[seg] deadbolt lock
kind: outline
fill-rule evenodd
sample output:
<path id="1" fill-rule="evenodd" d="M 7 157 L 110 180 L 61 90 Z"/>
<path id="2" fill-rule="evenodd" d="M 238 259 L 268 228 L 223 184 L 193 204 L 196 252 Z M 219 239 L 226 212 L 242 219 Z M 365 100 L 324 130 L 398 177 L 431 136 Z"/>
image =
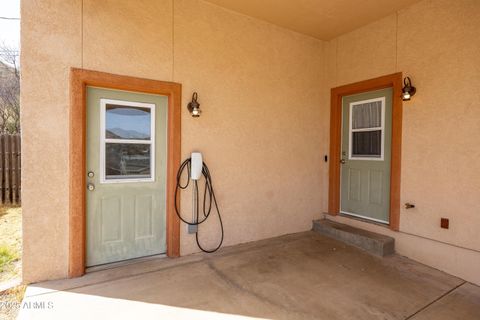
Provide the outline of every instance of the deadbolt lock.
<path id="1" fill-rule="evenodd" d="M 89 171 L 87 175 L 88 175 L 89 178 L 93 178 L 94 176 L 95 175 L 93 171 Z"/>

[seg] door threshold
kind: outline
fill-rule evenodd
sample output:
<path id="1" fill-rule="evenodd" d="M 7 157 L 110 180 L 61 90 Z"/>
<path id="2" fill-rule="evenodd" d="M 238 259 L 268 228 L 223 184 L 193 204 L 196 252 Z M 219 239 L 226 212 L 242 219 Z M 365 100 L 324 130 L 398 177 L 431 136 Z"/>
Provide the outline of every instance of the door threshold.
<path id="1" fill-rule="evenodd" d="M 110 269 L 121 267 L 129 265 L 147 261 L 166 258 L 168 256 L 165 254 L 158 254 L 154 255 L 136 258 L 115 262 L 88 267 L 86 268 L 85 272 L 88 273 Z"/>
<path id="2" fill-rule="evenodd" d="M 372 223 L 378 225 L 386 227 L 389 227 L 390 223 L 387 221 L 380 220 L 378 219 L 370 218 L 356 214 L 344 211 L 340 211 L 340 215 L 344 217 L 350 218 L 364 222 Z"/>

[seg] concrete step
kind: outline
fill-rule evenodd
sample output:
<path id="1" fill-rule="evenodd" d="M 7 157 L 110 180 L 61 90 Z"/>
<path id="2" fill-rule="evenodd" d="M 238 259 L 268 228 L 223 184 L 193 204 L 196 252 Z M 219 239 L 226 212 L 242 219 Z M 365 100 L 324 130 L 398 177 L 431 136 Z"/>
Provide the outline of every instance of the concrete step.
<path id="1" fill-rule="evenodd" d="M 394 253 L 394 238 L 364 230 L 338 223 L 325 219 L 313 220 L 313 230 L 321 234 L 346 243 L 367 251 L 378 256 L 386 256 Z"/>

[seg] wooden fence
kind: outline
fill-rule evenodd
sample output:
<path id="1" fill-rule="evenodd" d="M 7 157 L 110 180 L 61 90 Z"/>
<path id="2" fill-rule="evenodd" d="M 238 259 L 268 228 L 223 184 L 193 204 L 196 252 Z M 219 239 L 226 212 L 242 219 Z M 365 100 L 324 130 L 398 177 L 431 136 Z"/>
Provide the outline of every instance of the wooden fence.
<path id="1" fill-rule="evenodd" d="M 20 134 L 16 134 L 12 135 L 8 134 L 1 134 L 0 137 L 0 202 L 3 204 L 21 204 L 21 139 Z"/>

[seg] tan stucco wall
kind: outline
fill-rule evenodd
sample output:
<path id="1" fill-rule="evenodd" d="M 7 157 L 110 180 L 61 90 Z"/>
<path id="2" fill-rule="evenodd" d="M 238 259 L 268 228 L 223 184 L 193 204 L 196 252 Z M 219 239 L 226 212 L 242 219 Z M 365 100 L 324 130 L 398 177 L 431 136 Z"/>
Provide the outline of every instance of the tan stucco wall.
<path id="1" fill-rule="evenodd" d="M 174 79 L 183 85 L 183 102 L 188 102 L 194 89 L 198 91 L 204 112 L 200 119 L 192 119 L 184 107 L 182 117 L 182 151 L 185 158 L 190 151 L 201 150 L 211 170 L 225 223 L 225 245 L 265 238 L 311 228 L 311 220 L 322 212 L 321 194 L 325 188 L 319 179 L 322 167 L 320 147 L 325 140 L 318 128 L 317 120 L 322 117 L 321 110 L 322 43 L 316 40 L 201 2 L 182 0 L 175 1 L 174 62 Z M 218 226 L 214 217 L 200 232 L 204 241 L 212 247 L 218 240 Z M 183 254 L 197 250 L 194 237 L 182 235 L 181 250 Z M 184 212 L 191 214 L 191 197 L 186 193 L 182 202 Z"/>
<path id="2" fill-rule="evenodd" d="M 393 233 L 382 228 L 341 218 L 337 220 L 395 236 L 397 252 L 479 284 L 480 282 L 480 185 L 480 150 L 478 146 L 480 130 L 480 18 L 480 2 L 475 0 L 448 1 L 444 0 L 426 0 L 400 11 L 393 15 L 333 40 L 325 48 L 329 66 L 330 87 L 351 83 L 395 72 L 403 72 L 411 77 L 418 92 L 411 101 L 404 103 L 403 112 L 402 172 L 401 179 L 401 203 L 410 202 L 416 204 L 416 209 L 406 210 L 402 207 L 400 222 L 400 233 Z M 450 230 L 440 229 L 440 217 L 450 218 Z M 431 241 L 420 237 L 433 239 L 441 242 Z"/>
<path id="3" fill-rule="evenodd" d="M 68 150 L 68 71 L 71 66 L 114 73 L 183 83 L 182 122 L 182 154 L 184 159 L 192 150 L 202 151 L 211 170 L 225 225 L 225 246 L 310 229 L 311 221 L 327 210 L 328 168 L 323 159 L 329 145 L 329 88 L 402 70 L 411 76 L 419 91 L 412 101 L 404 104 L 401 202 L 414 202 L 418 208 L 401 212 L 401 233 L 395 233 L 381 227 L 339 217 L 334 219 L 395 236 L 399 253 L 480 284 L 480 239 L 477 235 L 480 224 L 480 170 L 478 140 L 480 129 L 480 40 L 477 35 L 480 28 L 480 3 L 475 0 L 426 0 L 360 29 L 328 42 L 322 42 L 198 0 L 108 0 L 104 1 L 84 0 L 22 0 L 22 111 L 23 141 L 24 278 L 27 282 L 66 277 L 67 273 L 68 241 L 68 153 L 60 150 Z M 201 229 L 202 242 L 213 247 L 218 236 L 215 218 Z M 199 119 L 191 118 L 185 107 L 195 89 L 204 112 Z M 181 254 L 197 251 L 193 236 L 186 235 L 182 225 Z M 190 194 L 184 194 L 181 206 L 189 218 L 191 208 Z M 450 230 L 439 229 L 439 217 L 450 217 Z"/>
<path id="4" fill-rule="evenodd" d="M 23 174 L 24 216 L 24 280 L 28 282 L 65 277 L 67 273 L 68 242 L 68 68 L 72 66 L 114 73 L 183 83 L 182 124 L 182 154 L 184 159 L 191 151 L 198 150 L 204 153 L 205 160 L 210 167 L 225 226 L 225 246 L 310 229 L 312 220 L 321 216 L 325 181 L 318 179 L 325 165 L 320 159 L 326 150 L 324 130 L 319 130 L 317 122 L 321 116 L 323 62 L 322 58 L 323 42 L 197 0 L 175 0 L 175 6 L 171 0 L 115 1 L 71 1 L 49 0 L 36 1 L 24 0 L 22 4 L 22 86 L 22 116 L 24 153 Z M 214 216 L 211 224 L 201 227 L 202 239 L 206 246 L 214 246 L 219 234 Z M 195 89 L 204 112 L 199 119 L 192 119 L 185 107 Z M 182 225 L 181 253 L 186 254 L 197 251 L 194 237 L 186 234 Z M 190 219 L 191 197 L 186 193 L 182 200 L 183 210 Z"/>
<path id="5" fill-rule="evenodd" d="M 23 260 L 24 280 L 30 281 L 63 277 L 67 276 L 68 208 L 68 136 L 69 128 L 68 124 L 69 96 L 68 87 L 69 67 L 81 67 L 81 0 L 71 1 L 56 0 L 46 1 L 22 0 L 21 49 L 22 80 L 21 85 L 22 164 L 23 247 Z"/>

